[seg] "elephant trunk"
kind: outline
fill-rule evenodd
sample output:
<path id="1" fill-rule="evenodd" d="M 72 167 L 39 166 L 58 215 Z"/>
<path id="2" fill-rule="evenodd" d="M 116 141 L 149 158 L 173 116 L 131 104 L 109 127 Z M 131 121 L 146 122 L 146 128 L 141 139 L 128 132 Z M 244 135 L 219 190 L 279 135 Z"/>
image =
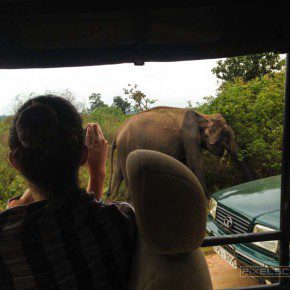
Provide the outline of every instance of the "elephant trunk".
<path id="1" fill-rule="evenodd" d="M 228 152 L 230 156 L 231 156 L 233 160 L 238 160 L 238 154 L 239 148 L 236 142 L 234 141 L 232 141 L 229 145 Z"/>

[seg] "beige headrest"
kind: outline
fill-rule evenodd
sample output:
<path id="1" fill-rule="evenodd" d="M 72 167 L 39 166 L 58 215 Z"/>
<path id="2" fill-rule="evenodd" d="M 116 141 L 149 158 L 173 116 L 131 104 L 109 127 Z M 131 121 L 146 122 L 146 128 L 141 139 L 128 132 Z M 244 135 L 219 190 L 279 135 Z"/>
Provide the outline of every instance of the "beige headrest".
<path id="1" fill-rule="evenodd" d="M 127 159 L 126 165 L 126 169 L 129 182 L 129 187 L 133 200 L 138 226 L 140 233 L 148 247 L 162 254 L 176 254 L 189 252 L 199 247 L 204 239 L 206 222 L 206 199 L 202 188 L 196 177 L 190 169 L 177 160 L 165 154 L 149 150 L 137 150 L 130 153 Z"/>

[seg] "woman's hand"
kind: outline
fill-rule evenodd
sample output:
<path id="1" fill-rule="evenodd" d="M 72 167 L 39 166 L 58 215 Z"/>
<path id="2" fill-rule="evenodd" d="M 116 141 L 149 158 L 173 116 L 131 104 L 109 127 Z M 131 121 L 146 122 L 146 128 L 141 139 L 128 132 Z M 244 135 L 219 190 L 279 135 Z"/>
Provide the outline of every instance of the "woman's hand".
<path id="1" fill-rule="evenodd" d="M 95 193 L 97 199 L 101 198 L 103 194 L 103 187 L 106 171 L 106 163 L 108 151 L 108 143 L 105 139 L 101 130 L 98 124 L 94 123 L 89 123 L 86 128 L 87 128 L 86 139 L 86 144 L 88 148 L 88 155 L 87 164 L 89 172 L 90 177 L 88 186 L 87 191 Z"/>
<path id="2" fill-rule="evenodd" d="M 7 205 L 7 208 L 11 208 L 27 204 L 35 202 L 35 200 L 32 191 L 29 189 L 28 188 L 20 198 L 12 199 L 11 199 Z"/>

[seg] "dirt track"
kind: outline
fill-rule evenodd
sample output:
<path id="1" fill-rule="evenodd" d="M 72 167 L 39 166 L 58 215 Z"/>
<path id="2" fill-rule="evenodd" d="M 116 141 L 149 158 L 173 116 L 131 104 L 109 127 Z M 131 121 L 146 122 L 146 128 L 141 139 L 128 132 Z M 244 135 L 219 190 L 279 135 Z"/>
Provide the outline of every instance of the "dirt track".
<path id="1" fill-rule="evenodd" d="M 206 259 L 208 264 L 212 280 L 214 289 L 219 289 L 237 287 L 243 287 L 247 286 L 258 285 L 256 281 L 249 277 L 240 277 L 240 269 L 235 269 L 231 266 L 218 255 L 214 253 L 206 254 Z"/>

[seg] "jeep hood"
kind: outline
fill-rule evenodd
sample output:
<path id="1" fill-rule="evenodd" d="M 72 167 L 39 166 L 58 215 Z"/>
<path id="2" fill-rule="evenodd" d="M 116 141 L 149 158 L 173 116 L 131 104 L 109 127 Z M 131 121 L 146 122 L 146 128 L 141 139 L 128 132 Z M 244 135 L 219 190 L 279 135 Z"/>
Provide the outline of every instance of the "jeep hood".
<path id="1" fill-rule="evenodd" d="M 211 196 L 216 199 L 219 205 L 226 207 L 228 209 L 248 218 L 249 220 L 265 224 L 264 220 L 268 222 L 271 226 L 276 228 L 279 221 L 280 203 L 280 196 L 281 180 L 280 175 L 253 181 L 235 186 L 218 192 Z M 277 221 L 273 222 L 275 218 Z"/>

